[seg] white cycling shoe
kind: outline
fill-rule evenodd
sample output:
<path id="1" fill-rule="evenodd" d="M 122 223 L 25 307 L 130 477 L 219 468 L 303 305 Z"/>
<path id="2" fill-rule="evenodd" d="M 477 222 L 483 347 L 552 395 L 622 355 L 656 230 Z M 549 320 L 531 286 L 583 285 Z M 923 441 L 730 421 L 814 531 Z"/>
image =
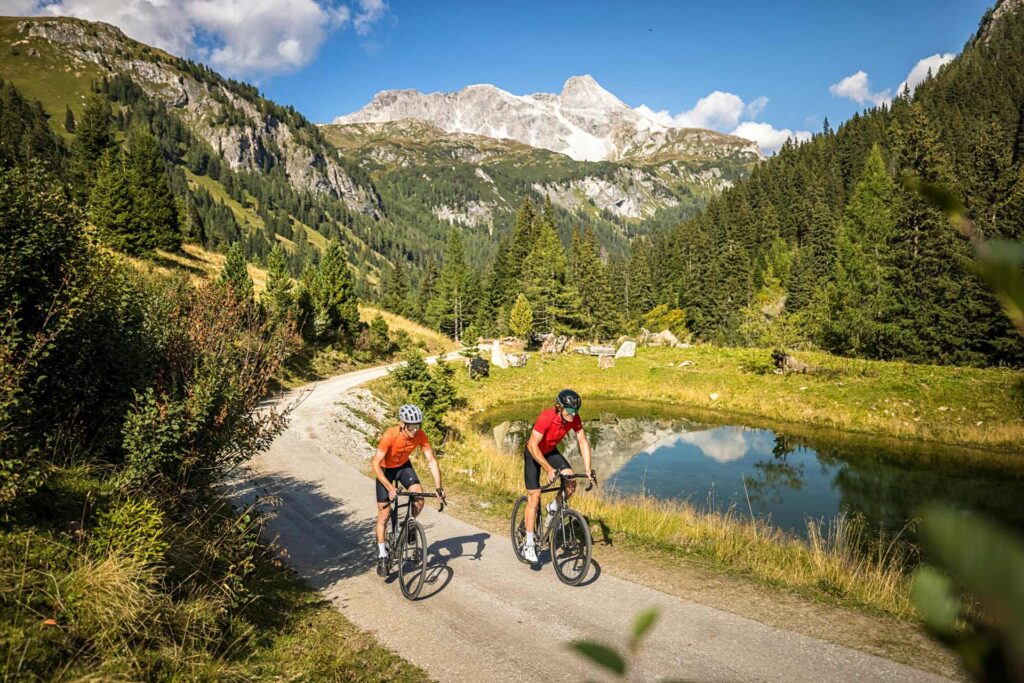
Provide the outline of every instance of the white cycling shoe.
<path id="1" fill-rule="evenodd" d="M 522 555 L 523 559 L 532 564 L 538 562 L 538 558 L 536 550 L 535 545 L 524 545 L 522 549 Z"/>

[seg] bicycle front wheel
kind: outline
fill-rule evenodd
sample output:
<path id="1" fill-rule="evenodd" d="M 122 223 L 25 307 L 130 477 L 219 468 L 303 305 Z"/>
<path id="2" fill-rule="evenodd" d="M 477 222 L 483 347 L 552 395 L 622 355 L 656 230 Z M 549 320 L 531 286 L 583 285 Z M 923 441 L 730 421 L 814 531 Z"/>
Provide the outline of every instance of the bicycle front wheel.
<path id="1" fill-rule="evenodd" d="M 566 584 L 575 586 L 580 584 L 586 576 L 590 566 L 592 555 L 592 541 L 588 525 L 581 513 L 566 508 L 562 513 L 561 523 L 554 522 L 550 534 L 550 540 L 552 563 L 558 578 Z"/>
<path id="2" fill-rule="evenodd" d="M 531 563 L 522 556 L 522 548 L 526 538 L 525 513 L 527 508 L 528 498 L 524 495 L 519 498 L 514 505 L 511 520 L 511 539 L 514 552 L 518 560 L 526 565 Z"/>
<path id="3" fill-rule="evenodd" d="M 399 570 L 399 581 L 403 595 L 410 600 L 415 600 L 422 589 L 426 573 L 426 538 L 424 528 L 413 518 L 401 531 L 402 535 L 400 539 L 398 560 Z"/>

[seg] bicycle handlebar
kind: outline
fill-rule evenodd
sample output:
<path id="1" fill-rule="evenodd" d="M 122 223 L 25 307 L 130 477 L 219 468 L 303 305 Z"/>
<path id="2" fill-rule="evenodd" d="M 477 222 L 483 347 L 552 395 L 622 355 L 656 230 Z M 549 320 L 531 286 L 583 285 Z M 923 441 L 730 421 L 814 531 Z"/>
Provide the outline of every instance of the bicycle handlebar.
<path id="1" fill-rule="evenodd" d="M 398 496 L 406 496 L 410 498 L 439 498 L 436 493 L 417 492 L 403 491 L 396 491 L 396 497 L 394 500 L 396 501 Z M 440 499 L 439 512 L 444 510 L 447 503 L 445 499 Z"/>
<path id="2" fill-rule="evenodd" d="M 592 473 L 591 475 L 583 474 L 578 474 L 566 475 L 559 471 L 556 471 L 557 478 L 566 480 L 575 479 L 586 479 L 591 480 L 584 491 L 590 491 L 596 482 L 596 473 Z"/>

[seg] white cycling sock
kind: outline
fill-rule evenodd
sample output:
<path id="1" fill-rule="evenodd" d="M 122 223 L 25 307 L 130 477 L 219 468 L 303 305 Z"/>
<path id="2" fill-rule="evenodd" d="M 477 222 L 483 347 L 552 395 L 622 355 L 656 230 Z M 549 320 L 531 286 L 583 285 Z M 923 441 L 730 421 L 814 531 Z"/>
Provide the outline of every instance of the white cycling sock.
<path id="1" fill-rule="evenodd" d="M 386 558 L 387 554 L 386 543 L 378 543 L 379 558 Z"/>
<path id="2" fill-rule="evenodd" d="M 534 533 L 532 532 L 526 532 L 526 540 L 525 545 L 529 546 L 533 546 L 534 544 Z"/>

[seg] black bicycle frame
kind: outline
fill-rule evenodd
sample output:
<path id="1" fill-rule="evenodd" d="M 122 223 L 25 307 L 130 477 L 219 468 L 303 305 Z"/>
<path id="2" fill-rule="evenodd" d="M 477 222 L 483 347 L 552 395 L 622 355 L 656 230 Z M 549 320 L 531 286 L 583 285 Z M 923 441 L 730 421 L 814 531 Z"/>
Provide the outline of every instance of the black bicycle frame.
<path id="1" fill-rule="evenodd" d="M 577 474 L 567 475 L 557 472 L 557 477 L 559 480 L 558 486 L 551 486 L 540 490 L 541 494 L 558 491 L 559 495 L 555 499 L 559 501 L 556 513 L 558 525 L 564 528 L 564 522 L 560 513 L 567 502 L 566 490 L 568 481 L 574 479 L 589 479 L 590 477 L 584 474 Z M 539 498 L 536 512 L 535 531 L 536 533 L 536 524 L 542 524 L 541 511 L 543 507 Z M 545 528 L 540 536 L 545 539 L 550 530 Z M 593 482 L 590 482 L 584 491 L 590 491 L 593 487 Z"/>
<path id="2" fill-rule="evenodd" d="M 438 498 L 436 493 L 415 492 L 398 490 L 395 498 L 390 501 L 389 520 L 391 524 L 392 537 L 397 540 L 398 518 L 400 509 L 404 507 L 406 511 L 402 524 L 403 528 L 406 527 L 410 516 L 414 498 Z M 406 497 L 409 499 L 404 503 L 399 503 L 399 497 Z M 442 499 L 439 510 L 443 510 L 445 504 Z"/>

